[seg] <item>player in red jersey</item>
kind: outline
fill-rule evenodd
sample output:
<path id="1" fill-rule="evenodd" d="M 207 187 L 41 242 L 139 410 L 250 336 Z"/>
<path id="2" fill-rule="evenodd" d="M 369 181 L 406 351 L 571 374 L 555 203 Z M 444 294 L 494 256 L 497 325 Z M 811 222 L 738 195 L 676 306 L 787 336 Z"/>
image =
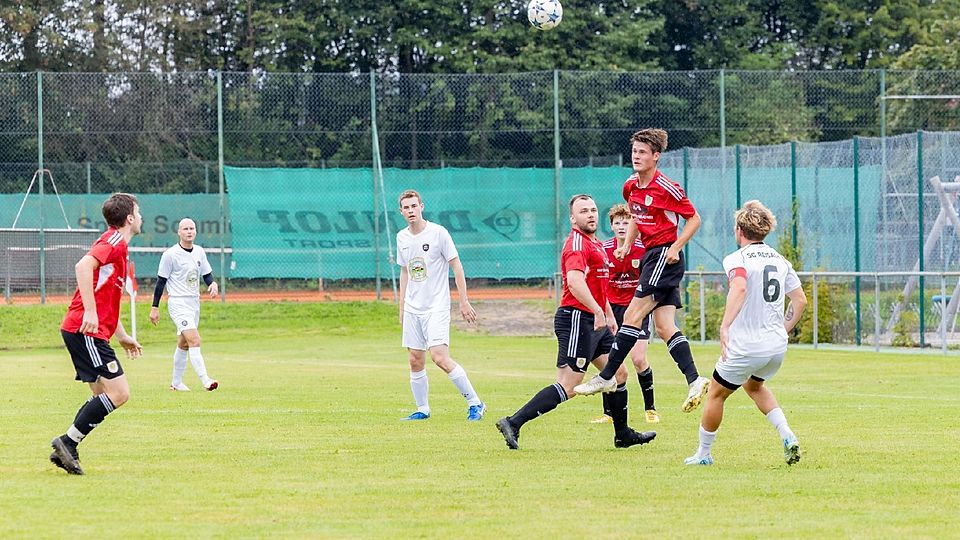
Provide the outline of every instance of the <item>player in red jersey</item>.
<path id="1" fill-rule="evenodd" d="M 612 392 L 616 389 L 615 373 L 640 336 L 640 323 L 653 311 L 658 334 L 665 342 L 671 355 L 686 378 L 688 385 L 688 395 L 681 408 L 685 413 L 694 410 L 701 402 L 709 387 L 709 379 L 699 376 L 687 339 L 675 325 L 676 309 L 682 307 L 678 290 L 684 274 L 683 248 L 699 228 L 701 221 L 700 216 L 679 185 L 656 169 L 661 152 L 667 149 L 667 132 L 659 129 L 644 129 L 631 136 L 633 173 L 623 185 L 623 195 L 634 219 L 629 226 L 625 240 L 615 252 L 616 259 L 623 259 L 638 236 L 648 249 L 641 263 L 641 276 L 634 296 L 627 309 L 606 366 L 599 374 L 586 383 L 577 386 L 576 392 L 587 395 L 599 392 Z M 678 236 L 677 231 L 680 216 L 687 220 Z"/>
<path id="2" fill-rule="evenodd" d="M 142 355 L 141 345 L 126 333 L 119 319 L 120 304 L 127 273 L 129 239 L 141 232 L 142 220 L 137 199 L 131 194 L 115 193 L 104 202 L 102 212 L 109 228 L 93 245 L 86 255 L 75 265 L 78 287 L 61 326 L 61 334 L 74 364 L 77 380 L 89 383 L 93 396 L 80 407 L 72 424 L 64 435 L 54 438 L 51 444 L 54 450 L 50 457 L 51 462 L 72 474 L 83 475 L 76 446 L 110 413 L 129 399 L 129 386 L 120 363 L 109 343 L 110 338 L 116 333 L 119 342 L 131 359 Z"/>
<path id="3" fill-rule="evenodd" d="M 615 258 L 614 253 L 619 243 L 626 238 L 626 233 L 632 218 L 628 208 L 625 204 L 617 204 L 609 210 L 609 218 L 614 237 L 604 242 L 604 248 L 611 266 L 607 294 L 618 327 L 623 325 L 623 316 L 635 293 L 640 277 L 640 264 L 646 252 L 645 247 L 638 238 L 622 261 Z M 650 315 L 643 320 L 640 330 L 640 337 L 631 351 L 631 358 L 636 371 L 644 402 L 646 423 L 658 423 L 660 419 L 655 407 L 653 373 L 646 356 L 650 335 L 649 331 Z M 604 415 L 594 420 L 594 423 L 608 422 L 612 420 L 605 411 Z"/>
<path id="4" fill-rule="evenodd" d="M 512 416 L 502 418 L 496 423 L 509 449 L 519 449 L 519 431 L 525 423 L 551 411 L 564 401 L 575 396 L 574 387 L 582 381 L 588 364 L 595 361 L 603 365 L 614 341 L 612 331 L 616 331 L 616 324 L 606 294 L 609 271 L 609 264 L 601 242 L 595 236 L 598 223 L 598 212 L 596 204 L 590 196 L 581 194 L 573 197 L 570 202 L 570 220 L 573 227 L 564 245 L 561 256 L 561 267 L 563 279 L 563 293 L 561 302 L 555 316 L 555 333 L 558 339 L 557 376 L 555 383 L 542 389 Z M 626 369 L 619 369 L 616 376 L 617 391 L 604 395 L 604 409 L 610 411 L 615 429 L 614 444 L 618 449 L 646 443 L 655 438 L 656 432 L 638 433 L 629 427 L 626 386 Z"/>

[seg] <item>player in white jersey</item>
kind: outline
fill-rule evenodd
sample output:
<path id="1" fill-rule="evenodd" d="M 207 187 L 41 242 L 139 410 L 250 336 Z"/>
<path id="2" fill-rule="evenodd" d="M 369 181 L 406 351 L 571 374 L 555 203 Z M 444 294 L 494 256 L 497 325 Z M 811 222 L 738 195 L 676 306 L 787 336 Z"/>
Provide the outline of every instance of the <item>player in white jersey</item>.
<path id="1" fill-rule="evenodd" d="M 406 190 L 399 197 L 400 211 L 409 225 L 397 233 L 397 264 L 401 266 L 399 315 L 402 328 L 402 344 L 409 352 L 410 386 L 418 409 L 402 420 L 427 420 L 430 416 L 428 397 L 428 381 L 425 365 L 426 350 L 430 350 L 432 361 L 445 372 L 468 402 L 468 421 L 478 421 L 484 416 L 485 406 L 476 393 L 464 369 L 450 358 L 449 347 L 450 303 L 449 270 L 453 269 L 459 297 L 459 310 L 465 321 L 472 323 L 476 321 L 476 313 L 467 299 L 466 280 L 457 250 L 449 233 L 443 226 L 425 220 L 422 215 L 424 207 L 421 196 L 415 190 Z"/>
<path id="2" fill-rule="evenodd" d="M 799 279 L 790 262 L 762 240 L 776 227 L 776 218 L 760 201 L 751 200 L 735 213 L 735 237 L 740 248 L 722 261 L 729 280 L 729 290 L 720 331 L 721 356 L 713 374 L 714 383 L 710 387 L 699 430 L 699 446 L 696 453 L 684 461 L 688 465 L 713 465 L 711 447 L 722 420 L 725 400 L 741 386 L 777 431 L 782 441 L 785 461 L 792 465 L 800 460 L 800 445 L 774 395 L 763 383 L 776 374 L 783 361 L 788 341 L 787 335 L 799 321 L 807 301 Z M 784 296 L 791 298 L 789 306 L 784 315 Z"/>
<path id="3" fill-rule="evenodd" d="M 165 251 L 161 257 L 150 315 L 151 322 L 156 326 L 159 321 L 159 304 L 165 287 L 168 293 L 168 311 L 177 329 L 178 341 L 174 354 L 174 363 L 171 390 L 180 391 L 190 391 L 182 380 L 188 359 L 199 377 L 204 388 L 209 391 L 215 390 L 219 385 L 218 381 L 208 376 L 200 347 L 201 342 L 198 330 L 200 314 L 200 279 L 204 281 L 211 299 L 219 295 L 218 284 L 213 279 L 211 266 L 202 247 L 193 243 L 197 232 L 193 219 L 185 218 L 178 223 L 179 242 Z"/>

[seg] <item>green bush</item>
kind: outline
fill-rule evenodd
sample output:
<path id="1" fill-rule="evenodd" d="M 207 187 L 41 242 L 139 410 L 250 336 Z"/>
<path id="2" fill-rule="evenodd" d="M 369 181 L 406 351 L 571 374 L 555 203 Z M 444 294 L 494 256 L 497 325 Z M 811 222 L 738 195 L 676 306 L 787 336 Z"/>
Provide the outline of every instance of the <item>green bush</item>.
<path id="1" fill-rule="evenodd" d="M 719 340 L 719 328 L 722 321 L 727 293 L 726 288 L 709 282 L 705 282 L 705 290 L 704 305 L 706 314 L 705 319 L 705 337 L 709 340 Z M 685 312 L 684 330 L 688 337 L 698 338 L 700 334 L 700 303 L 699 299 L 700 289 L 699 282 L 692 280 L 686 285 L 690 300 Z"/>

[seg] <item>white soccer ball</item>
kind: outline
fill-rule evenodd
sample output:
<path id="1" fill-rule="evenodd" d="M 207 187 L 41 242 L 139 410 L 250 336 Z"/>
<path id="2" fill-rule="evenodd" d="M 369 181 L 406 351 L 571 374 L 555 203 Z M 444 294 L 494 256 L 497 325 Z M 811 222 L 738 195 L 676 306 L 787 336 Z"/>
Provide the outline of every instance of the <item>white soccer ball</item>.
<path id="1" fill-rule="evenodd" d="M 562 18 L 563 10 L 561 3 L 556 0 L 531 0 L 528 5 L 527 12 L 529 21 L 531 25 L 539 30 L 549 30 L 554 28 L 560 24 Z"/>

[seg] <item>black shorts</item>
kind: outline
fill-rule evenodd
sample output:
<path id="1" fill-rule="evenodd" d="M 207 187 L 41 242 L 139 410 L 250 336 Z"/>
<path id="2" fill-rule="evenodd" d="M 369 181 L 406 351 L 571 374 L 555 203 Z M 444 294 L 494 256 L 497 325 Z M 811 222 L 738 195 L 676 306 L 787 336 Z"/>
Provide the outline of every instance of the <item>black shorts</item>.
<path id="1" fill-rule="evenodd" d="M 672 305 L 678 308 L 682 307 L 679 292 L 679 287 L 685 274 L 685 263 L 683 251 L 679 252 L 679 261 L 672 264 L 666 264 L 666 253 L 671 245 L 665 244 L 648 248 L 641 262 L 641 274 L 635 296 L 641 298 L 652 295 L 658 307 L 664 305 Z"/>
<path id="2" fill-rule="evenodd" d="M 571 307 L 560 307 L 556 312 L 554 322 L 558 345 L 557 368 L 566 366 L 577 372 L 584 373 L 591 362 L 601 356 L 609 353 L 615 339 L 609 328 L 605 327 L 598 331 L 593 329 L 594 321 L 593 314 Z"/>
<path id="3" fill-rule="evenodd" d="M 625 312 L 626 312 L 628 306 L 626 306 L 615 304 L 610 304 L 618 326 L 618 328 L 622 326 Z M 650 326 L 651 314 L 648 314 L 642 322 L 640 329 L 640 339 L 649 340 L 650 338 Z"/>
<path id="4" fill-rule="evenodd" d="M 88 383 L 95 383 L 99 377 L 106 379 L 112 379 L 124 374 L 123 369 L 108 341 L 88 336 L 81 333 L 72 333 L 60 329 L 63 340 L 71 356 L 76 372 L 76 380 Z"/>

